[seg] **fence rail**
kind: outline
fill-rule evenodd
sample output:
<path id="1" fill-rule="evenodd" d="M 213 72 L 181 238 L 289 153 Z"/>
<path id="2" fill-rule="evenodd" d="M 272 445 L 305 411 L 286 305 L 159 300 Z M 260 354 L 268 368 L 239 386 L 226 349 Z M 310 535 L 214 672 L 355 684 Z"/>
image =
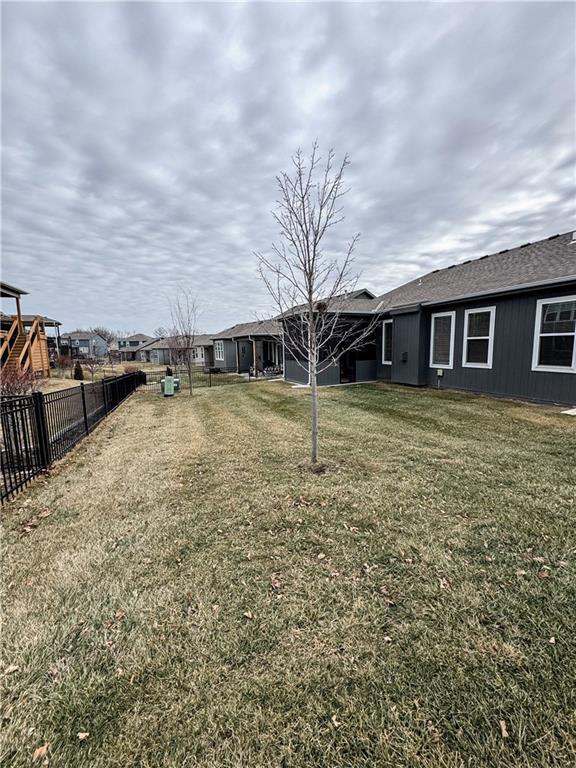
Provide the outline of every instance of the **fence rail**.
<path id="1" fill-rule="evenodd" d="M 254 379 L 248 370 L 244 373 L 237 373 L 237 368 L 211 367 L 194 366 L 191 371 L 192 389 L 211 387 L 248 382 Z M 148 391 L 161 392 L 161 383 L 165 376 L 165 372 L 145 372 L 145 379 L 139 387 Z M 190 378 L 188 371 L 185 367 L 184 369 L 173 370 L 174 375 L 178 382 L 181 391 L 188 391 Z"/>
<path id="2" fill-rule="evenodd" d="M 45 394 L 39 393 L 3 398 L 0 409 L 2 475 L 1 479 L 0 498 L 2 503 L 16 495 L 37 475 L 46 470 L 54 460 L 60 459 L 82 439 L 93 430 L 95 426 L 140 386 L 144 380 L 142 372 L 136 372 Z"/>

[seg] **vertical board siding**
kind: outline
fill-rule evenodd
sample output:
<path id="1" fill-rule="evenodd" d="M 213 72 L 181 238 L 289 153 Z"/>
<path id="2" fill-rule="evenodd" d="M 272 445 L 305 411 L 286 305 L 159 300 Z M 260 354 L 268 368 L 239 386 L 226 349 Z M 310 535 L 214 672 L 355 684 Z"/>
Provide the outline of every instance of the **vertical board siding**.
<path id="1" fill-rule="evenodd" d="M 454 366 L 453 370 L 445 369 L 440 386 L 509 397 L 566 404 L 576 404 L 576 374 L 565 372 L 532 371 L 532 360 L 537 300 L 541 298 L 556 298 L 573 293 L 576 287 L 549 290 L 535 294 L 495 299 L 485 299 L 458 305 L 444 305 L 443 309 L 450 308 L 456 311 Z M 463 367 L 464 309 L 482 308 L 489 305 L 496 306 L 492 369 Z M 428 368 L 426 384 L 437 386 L 436 370 Z"/>

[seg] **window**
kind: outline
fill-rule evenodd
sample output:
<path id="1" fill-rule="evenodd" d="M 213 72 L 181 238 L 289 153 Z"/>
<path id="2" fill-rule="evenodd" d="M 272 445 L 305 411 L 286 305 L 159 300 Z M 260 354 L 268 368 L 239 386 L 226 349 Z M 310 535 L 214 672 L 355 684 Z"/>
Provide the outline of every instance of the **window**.
<path id="1" fill-rule="evenodd" d="M 430 367 L 445 368 L 451 369 L 453 365 L 454 337 L 454 333 L 455 311 L 450 312 L 438 313 L 432 315 L 431 341 L 430 350 Z"/>
<path id="2" fill-rule="evenodd" d="M 222 340 L 216 340 L 214 343 L 215 360 L 224 361 L 224 344 Z"/>
<path id="3" fill-rule="evenodd" d="M 495 306 L 476 309 L 466 309 L 464 315 L 463 352 L 462 363 L 463 367 L 482 368 L 492 368 L 495 314 Z"/>
<path id="4" fill-rule="evenodd" d="M 392 343 L 393 321 L 390 319 L 383 321 L 382 350 L 382 364 L 387 365 L 392 365 Z"/>
<path id="5" fill-rule="evenodd" d="M 558 298 L 541 300 L 537 301 L 533 351 L 532 370 L 567 372 L 576 373 L 576 295 Z"/>

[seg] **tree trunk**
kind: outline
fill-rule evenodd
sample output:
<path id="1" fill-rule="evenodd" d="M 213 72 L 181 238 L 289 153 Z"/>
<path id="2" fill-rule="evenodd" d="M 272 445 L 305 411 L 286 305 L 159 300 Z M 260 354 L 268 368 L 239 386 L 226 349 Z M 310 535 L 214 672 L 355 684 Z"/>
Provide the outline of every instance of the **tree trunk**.
<path id="1" fill-rule="evenodd" d="M 311 360 L 310 367 L 311 406 L 311 461 L 312 465 L 317 464 L 318 460 L 318 396 L 317 379 L 316 364 L 315 360 Z"/>

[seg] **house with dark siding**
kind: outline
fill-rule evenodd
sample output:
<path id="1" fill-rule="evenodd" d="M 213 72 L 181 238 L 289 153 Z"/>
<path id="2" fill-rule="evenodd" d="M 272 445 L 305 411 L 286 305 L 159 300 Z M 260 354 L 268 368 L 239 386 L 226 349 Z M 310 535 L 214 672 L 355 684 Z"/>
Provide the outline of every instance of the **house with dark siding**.
<path id="1" fill-rule="evenodd" d="M 457 389 L 508 397 L 563 404 L 576 404 L 576 236 L 570 232 L 470 260 L 428 273 L 370 301 L 349 302 L 346 311 L 355 315 L 379 316 L 373 347 L 374 357 L 365 360 L 369 347 L 351 352 L 352 360 L 338 361 L 325 372 L 322 384 L 377 379 L 408 385 Z M 305 376 L 286 362 L 286 379 L 301 382 Z"/>
<path id="2" fill-rule="evenodd" d="M 282 349 L 282 325 L 277 319 L 267 319 L 244 323 L 240 323 L 213 335 L 214 351 L 214 367 L 227 371 L 233 371 L 237 373 L 247 373 L 251 371 L 256 375 L 271 370 L 281 372 L 283 360 Z"/>

